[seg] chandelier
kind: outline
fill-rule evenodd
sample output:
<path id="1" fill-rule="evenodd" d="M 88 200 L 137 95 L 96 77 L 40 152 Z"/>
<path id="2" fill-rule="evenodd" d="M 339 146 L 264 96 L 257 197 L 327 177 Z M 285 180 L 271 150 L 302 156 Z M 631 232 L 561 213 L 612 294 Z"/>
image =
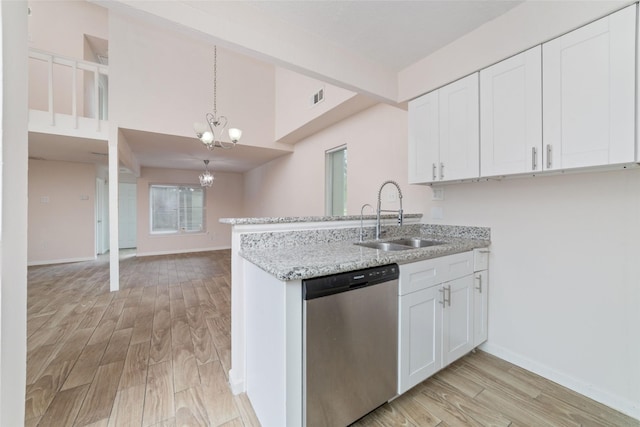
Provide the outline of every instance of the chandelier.
<path id="1" fill-rule="evenodd" d="M 214 93 L 213 114 L 208 112 L 205 116 L 206 120 L 206 124 L 198 122 L 194 123 L 194 128 L 196 135 L 205 146 L 210 150 L 212 150 L 217 147 L 228 149 L 234 147 L 241 137 L 242 131 L 236 128 L 229 128 L 227 133 L 232 144 L 222 142 L 223 135 L 228 123 L 226 116 L 218 116 L 217 111 L 217 46 L 214 46 Z"/>
<path id="2" fill-rule="evenodd" d="M 209 172 L 208 168 L 209 160 L 204 160 L 205 167 L 205 171 L 201 174 L 199 175 L 200 185 L 203 187 L 211 187 L 213 183 L 214 179 L 214 176 Z"/>

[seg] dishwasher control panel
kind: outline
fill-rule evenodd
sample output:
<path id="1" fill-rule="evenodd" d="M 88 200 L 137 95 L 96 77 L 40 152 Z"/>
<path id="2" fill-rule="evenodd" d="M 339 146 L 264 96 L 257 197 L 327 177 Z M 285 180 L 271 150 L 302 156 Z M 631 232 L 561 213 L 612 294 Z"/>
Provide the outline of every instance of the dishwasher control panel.
<path id="1" fill-rule="evenodd" d="M 374 285 L 380 283 L 398 279 L 399 275 L 399 268 L 397 264 L 390 264 L 365 269 L 309 279 L 303 281 L 303 299 L 308 300 L 347 291 L 351 289 Z"/>

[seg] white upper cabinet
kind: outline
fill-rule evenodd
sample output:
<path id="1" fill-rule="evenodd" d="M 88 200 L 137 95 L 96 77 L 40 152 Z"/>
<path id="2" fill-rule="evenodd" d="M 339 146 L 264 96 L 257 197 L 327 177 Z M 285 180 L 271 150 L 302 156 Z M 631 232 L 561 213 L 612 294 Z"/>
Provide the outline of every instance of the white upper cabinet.
<path id="1" fill-rule="evenodd" d="M 428 183 L 466 179 L 479 177 L 479 138 L 478 73 L 473 74 L 409 102 L 409 160 L 408 165 L 409 183 Z"/>
<path id="2" fill-rule="evenodd" d="M 623 163 L 635 161 L 635 143 L 634 134 L 635 112 L 635 42 L 636 6 L 633 5 L 551 41 L 543 45 L 543 165 L 545 170 L 552 170 Z"/>
<path id="3" fill-rule="evenodd" d="M 479 177 L 479 139 L 478 74 L 475 73 L 439 89 L 440 113 L 440 161 L 439 180 L 446 181 Z"/>
<path id="4" fill-rule="evenodd" d="M 409 103 L 408 160 L 408 179 L 409 183 L 422 183 L 435 181 L 437 170 L 431 165 L 435 165 L 439 160 L 439 124 L 438 91 L 434 91 L 423 96 Z"/>
<path id="5" fill-rule="evenodd" d="M 542 141 L 542 91 L 541 46 L 536 47 L 480 71 L 480 156 L 481 160 L 480 173 L 483 177 L 541 171 Z"/>

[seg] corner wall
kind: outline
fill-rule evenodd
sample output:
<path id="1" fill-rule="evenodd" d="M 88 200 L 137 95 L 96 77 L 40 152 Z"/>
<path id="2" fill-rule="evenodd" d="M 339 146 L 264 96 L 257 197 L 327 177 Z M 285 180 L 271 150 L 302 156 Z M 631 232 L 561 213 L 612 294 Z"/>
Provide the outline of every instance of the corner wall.
<path id="1" fill-rule="evenodd" d="M 375 208 L 379 186 L 386 180 L 393 179 L 399 183 L 403 192 L 403 206 L 405 213 L 426 213 L 425 201 L 431 197 L 430 187 L 412 186 L 407 185 L 407 112 L 399 108 L 378 104 L 314 135 L 296 144 L 295 152 L 245 173 L 245 215 L 250 216 L 302 216 L 325 215 L 325 151 L 346 144 L 348 161 L 347 170 L 347 210 L 349 215 L 359 215 L 362 204 L 369 203 Z M 384 208 L 397 209 L 397 202 L 390 202 L 383 197 Z M 371 214 L 372 210 L 367 208 L 364 214 Z"/>
<path id="2" fill-rule="evenodd" d="M 95 220 L 96 166 L 92 164 L 69 162 L 30 160 L 28 191 L 29 196 L 28 221 L 28 264 L 32 265 L 79 261 L 95 259 Z"/>
<path id="3" fill-rule="evenodd" d="M 142 168 L 140 177 L 137 181 L 137 252 L 138 256 L 192 252 L 221 249 L 227 249 L 231 247 L 231 234 L 229 225 L 219 223 L 219 218 L 243 216 L 242 208 L 243 175 L 235 173 L 227 173 L 212 171 L 215 178 L 212 188 L 206 189 L 206 233 L 160 235 L 150 235 L 150 213 L 149 188 L 151 184 L 199 185 L 198 177 L 201 171 L 151 168 Z"/>

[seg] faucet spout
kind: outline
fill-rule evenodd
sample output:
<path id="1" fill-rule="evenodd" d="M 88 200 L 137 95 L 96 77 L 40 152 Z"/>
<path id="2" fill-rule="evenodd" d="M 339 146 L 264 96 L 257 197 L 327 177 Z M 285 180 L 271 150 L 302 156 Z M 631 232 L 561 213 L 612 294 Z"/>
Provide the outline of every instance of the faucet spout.
<path id="1" fill-rule="evenodd" d="M 381 212 L 396 212 L 398 215 L 398 225 L 402 227 L 403 221 L 402 196 L 402 192 L 398 183 L 392 180 L 388 180 L 383 183 L 379 189 L 378 194 L 377 206 L 376 229 L 376 240 L 380 240 L 381 228 Z M 398 192 L 399 204 L 399 210 L 381 210 L 381 197 L 383 188 L 388 184 L 391 184 L 395 186 Z"/>

